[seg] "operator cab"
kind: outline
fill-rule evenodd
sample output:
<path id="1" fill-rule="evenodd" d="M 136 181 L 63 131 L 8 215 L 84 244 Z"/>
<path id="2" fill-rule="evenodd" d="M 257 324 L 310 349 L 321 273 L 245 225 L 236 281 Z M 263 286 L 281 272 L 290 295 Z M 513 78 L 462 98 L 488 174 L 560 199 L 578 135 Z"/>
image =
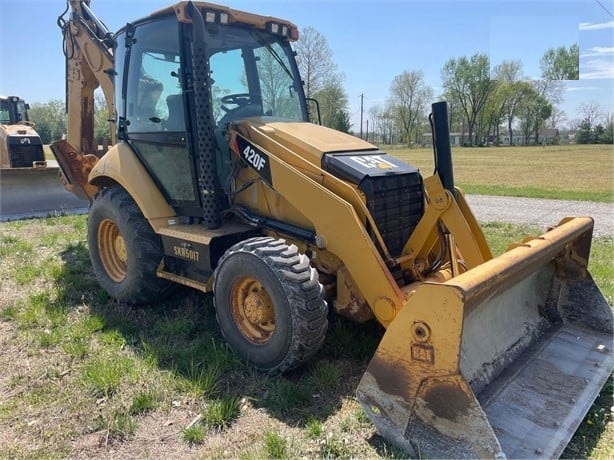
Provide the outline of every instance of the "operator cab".
<path id="1" fill-rule="evenodd" d="M 226 138 L 228 123 L 249 117 L 270 117 L 292 121 L 308 121 L 308 114 L 302 84 L 294 57 L 287 25 L 236 22 L 228 19 L 233 10 L 207 11 L 212 5 L 198 6 L 205 21 L 204 43 L 197 43 L 191 22 L 181 22 L 172 9 L 126 26 L 117 33 L 115 59 L 118 139 L 128 142 L 179 216 L 202 217 L 202 205 L 197 186 L 200 172 L 197 132 L 207 126 L 213 134 L 214 153 L 217 182 L 221 191 L 231 172 L 230 150 Z M 196 62 L 194 46 L 204 47 L 208 58 L 210 95 L 210 107 L 196 105 L 194 88 L 195 74 L 208 63 Z"/>
<path id="2" fill-rule="evenodd" d="M 8 97 L 0 97 L 0 124 L 10 125 L 22 122 L 28 122 L 29 120 L 28 112 L 29 106 L 25 101 L 16 96 L 10 96 Z"/>

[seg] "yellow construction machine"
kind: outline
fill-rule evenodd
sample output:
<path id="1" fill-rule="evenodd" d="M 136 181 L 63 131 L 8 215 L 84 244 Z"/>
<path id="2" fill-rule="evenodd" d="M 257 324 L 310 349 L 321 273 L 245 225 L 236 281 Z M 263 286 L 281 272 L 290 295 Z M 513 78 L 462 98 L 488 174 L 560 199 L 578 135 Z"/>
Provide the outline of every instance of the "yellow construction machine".
<path id="1" fill-rule="evenodd" d="M 594 221 L 587 217 L 566 219 L 540 236 L 528 238 L 494 259 L 483 234 L 462 193 L 454 185 L 445 102 L 432 104 L 435 172 L 429 177 L 363 140 L 312 123 L 291 43 L 299 38 L 294 23 L 201 2 L 182 2 L 162 9 L 111 34 L 91 10 L 88 0 L 70 0 L 70 17 L 59 20 L 65 39 L 69 118 L 68 138 L 52 146 L 70 189 L 91 201 L 87 229 L 92 265 L 101 286 L 117 300 L 141 305 L 160 300 L 175 282 L 213 295 L 219 328 L 230 345 L 260 370 L 277 374 L 299 366 L 316 355 L 326 336 L 329 309 L 358 322 L 376 318 L 387 330 L 358 387 L 357 398 L 381 435 L 411 453 L 425 457 L 558 457 L 612 370 L 612 311 L 587 270 Z M 86 147 L 92 144 L 93 90 L 101 86 L 111 112 L 115 145 L 100 158 Z"/>
<path id="2" fill-rule="evenodd" d="M 24 100 L 16 96 L 0 96 L 0 169 L 17 168 L 45 167 L 46 163 L 41 138 L 34 128 L 34 124 L 30 121 L 28 112 L 29 106 Z"/>
<path id="3" fill-rule="evenodd" d="M 82 203 L 69 193 L 65 189 L 58 180 L 60 168 L 46 161 L 41 138 L 29 116 L 29 105 L 20 96 L 0 96 L 0 221 L 43 215 L 80 207 L 83 208 Z"/>

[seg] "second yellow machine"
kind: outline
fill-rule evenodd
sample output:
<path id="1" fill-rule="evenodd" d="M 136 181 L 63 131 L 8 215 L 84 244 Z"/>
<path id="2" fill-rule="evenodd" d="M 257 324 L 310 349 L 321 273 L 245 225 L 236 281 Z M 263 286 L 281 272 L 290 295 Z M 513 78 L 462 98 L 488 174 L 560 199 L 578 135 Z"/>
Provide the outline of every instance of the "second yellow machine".
<path id="1" fill-rule="evenodd" d="M 158 301 L 175 282 L 213 295 L 219 326 L 228 343 L 256 367 L 267 372 L 285 372 L 315 357 L 326 336 L 329 309 L 359 322 L 375 317 L 387 330 L 357 389 L 358 399 L 380 433 L 390 441 L 421 456 L 455 458 L 552 457 L 560 454 L 611 371 L 612 312 L 587 270 L 593 223 L 590 218 L 569 218 L 539 237 L 529 238 L 495 259 L 461 192 L 454 187 L 445 102 L 434 104 L 432 118 L 436 171 L 429 177 L 365 141 L 312 123 L 291 43 L 299 38 L 296 26 L 289 22 L 198 2 L 179 3 L 132 22 L 112 36 L 89 8 L 89 1 L 70 0 L 70 18 L 58 20 L 65 35 L 69 120 L 67 139 L 52 146 L 71 191 L 91 201 L 87 235 L 93 268 L 101 285 L 117 300 L 141 304 Z M 112 119 L 112 148 L 101 157 L 93 143 L 93 90 L 102 87 Z"/>

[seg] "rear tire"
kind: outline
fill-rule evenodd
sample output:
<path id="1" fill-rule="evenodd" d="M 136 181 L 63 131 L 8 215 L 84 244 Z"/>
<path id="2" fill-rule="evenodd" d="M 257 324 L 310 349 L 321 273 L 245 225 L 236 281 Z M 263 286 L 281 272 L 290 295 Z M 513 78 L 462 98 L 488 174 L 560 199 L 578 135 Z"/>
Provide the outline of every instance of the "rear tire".
<path id="1" fill-rule="evenodd" d="M 158 266 L 163 257 L 161 241 L 142 214 L 138 206 L 127 192 L 119 186 L 113 186 L 102 190 L 96 195 L 90 209 L 87 225 L 88 241 L 90 256 L 94 272 L 99 282 L 109 295 L 117 300 L 133 304 L 142 304 L 158 301 L 170 286 L 169 282 L 155 276 Z"/>
<path id="2" fill-rule="evenodd" d="M 318 279 L 317 271 L 310 266 L 308 257 L 299 253 L 296 245 L 289 245 L 284 241 L 266 237 L 256 237 L 241 242 L 229 248 L 219 261 L 215 274 L 213 289 L 217 319 L 222 333 L 229 344 L 257 368 L 273 374 L 290 370 L 308 361 L 322 346 L 328 325 L 327 316 L 328 308 L 323 296 L 323 288 Z"/>

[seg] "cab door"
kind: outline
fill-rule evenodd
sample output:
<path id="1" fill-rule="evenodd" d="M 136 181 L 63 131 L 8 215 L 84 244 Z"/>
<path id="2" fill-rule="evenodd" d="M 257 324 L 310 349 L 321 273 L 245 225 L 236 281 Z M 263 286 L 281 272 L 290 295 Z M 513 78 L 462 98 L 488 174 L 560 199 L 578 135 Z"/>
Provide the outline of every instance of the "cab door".
<path id="1" fill-rule="evenodd" d="M 196 186 L 195 161 L 186 141 L 186 127 L 180 73 L 179 23 L 173 15 L 164 19 L 127 26 L 117 37 L 116 67 L 116 78 L 123 80 L 115 84 L 123 89 L 116 99 L 122 101 L 118 108 L 119 116 L 119 137 L 130 145 L 170 204 L 178 215 L 197 217 L 201 215 L 201 208 Z"/>

